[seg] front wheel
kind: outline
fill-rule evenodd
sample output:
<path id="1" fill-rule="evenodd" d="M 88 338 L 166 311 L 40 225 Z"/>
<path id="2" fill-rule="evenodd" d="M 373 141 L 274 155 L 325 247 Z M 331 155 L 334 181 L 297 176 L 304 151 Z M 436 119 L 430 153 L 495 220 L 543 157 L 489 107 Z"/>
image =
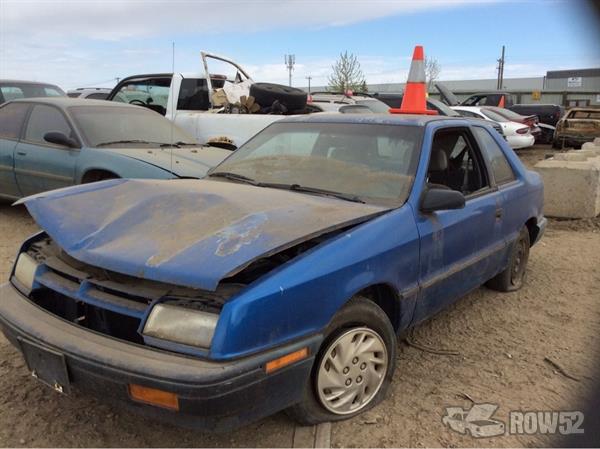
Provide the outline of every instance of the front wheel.
<path id="1" fill-rule="evenodd" d="M 529 254 L 530 244 L 530 238 L 528 229 L 525 225 L 521 230 L 518 238 L 511 251 L 508 267 L 489 281 L 486 286 L 495 290 L 506 292 L 515 291 L 521 288 L 524 281 Z"/>
<path id="2" fill-rule="evenodd" d="M 396 338 L 394 330 L 387 316 L 380 307 L 363 297 L 355 297 L 337 313 L 327 330 L 327 335 L 318 353 L 302 402 L 288 409 L 288 414 L 304 425 L 310 425 L 328 421 L 336 421 L 352 417 L 376 405 L 385 397 L 395 369 L 396 347 Z"/>

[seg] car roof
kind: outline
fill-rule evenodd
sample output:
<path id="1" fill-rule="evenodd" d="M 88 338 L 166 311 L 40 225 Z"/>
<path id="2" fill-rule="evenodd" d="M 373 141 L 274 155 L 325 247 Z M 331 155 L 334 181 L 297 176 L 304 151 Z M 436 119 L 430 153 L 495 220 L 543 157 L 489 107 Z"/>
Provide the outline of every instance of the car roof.
<path id="1" fill-rule="evenodd" d="M 67 91 L 68 93 L 83 92 L 94 91 L 92 92 L 103 91 L 111 91 L 112 89 L 113 88 L 103 87 L 89 87 L 87 88 L 81 88 L 71 89 Z"/>
<path id="2" fill-rule="evenodd" d="M 79 98 L 73 98 L 64 96 L 56 97 L 44 97 L 24 98 L 12 100 L 9 103 L 32 103 L 53 105 L 62 108 L 73 106 L 86 106 L 115 107 L 136 107 L 136 106 L 124 103 L 102 100 L 98 100 Z"/>
<path id="3" fill-rule="evenodd" d="M 328 113 L 315 113 L 309 114 L 292 116 L 286 117 L 276 123 L 323 123 L 368 124 L 397 125 L 424 126 L 430 122 L 444 120 L 451 120 L 468 121 L 468 119 L 461 117 L 451 117 L 439 115 L 394 114 L 350 114 Z"/>
<path id="4" fill-rule="evenodd" d="M 44 85 L 46 86 L 59 87 L 55 84 L 46 82 L 38 81 L 17 80 L 13 79 L 0 79 L 0 84 L 21 84 L 40 85 Z"/>

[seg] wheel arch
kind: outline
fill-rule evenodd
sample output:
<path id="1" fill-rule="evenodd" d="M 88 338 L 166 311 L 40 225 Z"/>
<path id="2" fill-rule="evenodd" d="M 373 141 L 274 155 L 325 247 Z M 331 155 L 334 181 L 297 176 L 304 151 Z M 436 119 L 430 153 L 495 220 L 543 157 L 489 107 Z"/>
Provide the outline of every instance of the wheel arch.
<path id="1" fill-rule="evenodd" d="M 530 246 L 532 246 L 534 242 L 535 242 L 540 231 L 540 230 L 537 225 L 537 218 L 535 217 L 531 217 L 526 221 L 525 226 L 527 227 L 529 234 L 530 242 Z"/>
<path id="2" fill-rule="evenodd" d="M 361 296 L 373 302 L 382 309 L 389 319 L 395 331 L 398 332 L 401 325 L 401 317 L 404 312 L 402 304 L 402 300 L 397 290 L 392 285 L 385 283 L 378 283 L 369 286 L 362 289 L 353 296 Z"/>
<path id="3" fill-rule="evenodd" d="M 104 179 L 121 178 L 118 174 L 108 169 L 102 168 L 87 168 L 82 174 L 81 178 L 80 183 L 85 184 L 83 183 L 93 182 Z"/>

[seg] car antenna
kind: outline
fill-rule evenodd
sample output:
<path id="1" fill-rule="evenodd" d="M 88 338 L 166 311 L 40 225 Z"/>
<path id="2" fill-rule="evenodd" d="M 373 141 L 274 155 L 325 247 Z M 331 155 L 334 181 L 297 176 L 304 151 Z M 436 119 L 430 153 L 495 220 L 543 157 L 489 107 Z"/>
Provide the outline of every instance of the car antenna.
<path id="1" fill-rule="evenodd" d="M 170 119 L 171 123 L 170 132 L 170 170 L 173 174 L 173 147 L 174 141 L 173 137 L 174 131 L 174 121 L 175 117 L 174 108 L 174 92 L 173 85 L 175 77 L 175 43 L 173 40 L 172 45 L 172 66 L 171 89 L 170 88 L 171 95 L 171 115 Z"/>

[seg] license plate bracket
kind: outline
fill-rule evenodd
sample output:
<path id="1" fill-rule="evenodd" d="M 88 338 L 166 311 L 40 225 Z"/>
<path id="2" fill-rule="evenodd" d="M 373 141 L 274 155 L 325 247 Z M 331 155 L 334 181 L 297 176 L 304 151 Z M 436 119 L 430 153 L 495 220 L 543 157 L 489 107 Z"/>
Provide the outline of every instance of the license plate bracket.
<path id="1" fill-rule="evenodd" d="M 19 338 L 19 343 L 27 366 L 32 376 L 61 394 L 70 394 L 70 382 L 65 358 L 64 354 L 21 338 Z"/>

